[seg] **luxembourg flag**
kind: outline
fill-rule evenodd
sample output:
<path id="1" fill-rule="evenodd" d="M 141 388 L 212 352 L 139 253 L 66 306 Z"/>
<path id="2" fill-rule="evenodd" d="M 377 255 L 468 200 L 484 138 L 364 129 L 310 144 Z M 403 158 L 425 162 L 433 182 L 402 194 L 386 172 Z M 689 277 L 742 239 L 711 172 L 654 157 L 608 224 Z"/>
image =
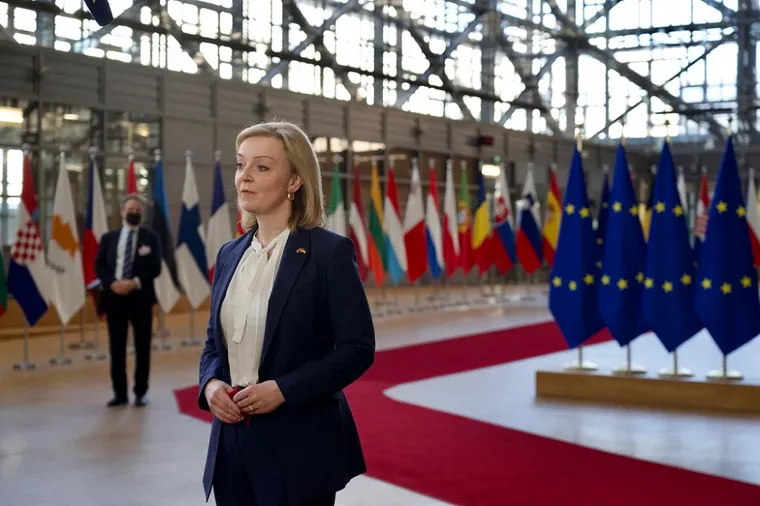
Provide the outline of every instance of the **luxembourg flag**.
<path id="1" fill-rule="evenodd" d="M 85 303 L 85 286 L 76 219 L 68 174 L 65 165 L 65 157 L 61 152 L 57 184 L 54 199 L 47 259 L 52 282 L 51 303 L 55 306 L 62 324 L 66 325 Z"/>
<path id="2" fill-rule="evenodd" d="M 425 219 L 419 171 L 417 161 L 414 159 L 413 163 L 410 192 L 407 199 L 404 221 L 404 243 L 407 254 L 407 275 L 410 283 L 415 283 L 424 273 L 427 269 L 427 252 Z"/>
<path id="3" fill-rule="evenodd" d="M 179 281 L 192 308 L 196 309 L 209 295 L 208 270 L 199 205 L 199 198 L 190 153 L 186 157 L 185 181 L 183 189 L 182 204 L 179 226 L 177 247 L 176 251 L 177 267 Z"/>
<path id="4" fill-rule="evenodd" d="M 42 240 L 37 221 L 38 217 L 36 194 L 29 155 L 25 154 L 24 158 L 23 177 L 21 200 L 17 213 L 17 227 L 15 240 L 12 246 L 8 274 L 8 292 L 13 295 L 24 314 L 29 326 L 34 326 L 48 309 L 47 299 L 50 292 L 48 283 L 49 273 L 44 256 Z"/>
<path id="5" fill-rule="evenodd" d="M 215 164 L 215 169 L 213 193 L 207 234 L 208 238 L 206 244 L 206 257 L 209 263 L 208 276 L 209 284 L 213 281 L 216 257 L 222 246 L 233 239 L 232 234 L 232 226 L 229 212 L 225 198 L 221 167 L 218 159 Z"/>
<path id="6" fill-rule="evenodd" d="M 428 262 L 431 275 L 434 279 L 438 279 L 444 268 L 441 219 L 439 212 L 439 207 L 436 183 L 435 168 L 431 166 L 429 172 L 429 186 L 426 204 L 425 224 L 427 244 Z M 454 204 L 452 194 L 452 205 Z"/>
<path id="7" fill-rule="evenodd" d="M 525 271 L 530 275 L 541 267 L 542 259 L 542 242 L 539 212 L 539 207 L 532 168 L 529 168 L 527 174 L 522 196 L 518 204 L 520 219 L 519 227 L 516 239 L 516 254 Z"/>
<path id="8" fill-rule="evenodd" d="M 82 259 L 85 285 L 89 290 L 100 284 L 95 271 L 95 261 L 99 246 L 100 239 L 107 230 L 107 223 L 103 195 L 98 172 L 93 154 L 91 155 L 89 164 L 88 185 L 88 196 L 85 222 L 85 228 L 82 241 Z"/>
<path id="9" fill-rule="evenodd" d="M 443 241 L 442 245 L 443 255 L 443 260 L 445 265 L 447 277 L 451 277 L 460 266 L 460 248 L 458 230 L 458 221 L 457 204 L 454 184 L 453 165 L 450 159 L 447 163 L 443 215 Z"/>
<path id="10" fill-rule="evenodd" d="M 388 169 L 388 176 L 386 194 L 384 200 L 384 219 L 383 223 L 385 235 L 385 245 L 387 260 L 387 270 L 394 284 L 398 284 L 407 270 L 407 257 L 406 253 L 404 231 L 401 223 L 394 172 L 392 166 Z"/>

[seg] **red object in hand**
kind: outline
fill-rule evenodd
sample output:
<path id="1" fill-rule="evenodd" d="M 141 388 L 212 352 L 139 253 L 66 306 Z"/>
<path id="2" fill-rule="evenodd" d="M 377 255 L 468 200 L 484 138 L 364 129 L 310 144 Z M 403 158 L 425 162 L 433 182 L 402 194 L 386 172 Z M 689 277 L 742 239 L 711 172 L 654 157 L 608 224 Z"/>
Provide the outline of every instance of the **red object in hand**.
<path id="1" fill-rule="evenodd" d="M 243 389 L 243 387 L 239 386 L 235 386 L 229 391 L 228 392 L 230 399 L 234 399 L 233 398 L 237 393 Z M 250 422 L 250 416 L 245 414 L 243 418 L 246 423 L 246 426 L 248 426 Z"/>

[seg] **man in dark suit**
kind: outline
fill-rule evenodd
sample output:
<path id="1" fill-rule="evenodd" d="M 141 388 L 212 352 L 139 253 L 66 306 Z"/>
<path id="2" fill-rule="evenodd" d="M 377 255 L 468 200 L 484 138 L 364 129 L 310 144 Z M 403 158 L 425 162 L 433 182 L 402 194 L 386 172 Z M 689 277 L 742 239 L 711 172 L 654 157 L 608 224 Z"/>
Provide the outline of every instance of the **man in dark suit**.
<path id="1" fill-rule="evenodd" d="M 140 225 L 145 212 L 145 201 L 138 195 L 130 194 L 123 199 L 121 207 L 122 227 L 105 233 L 101 239 L 95 263 L 95 269 L 103 290 L 102 301 L 107 319 L 111 362 L 111 376 L 114 398 L 107 403 L 108 408 L 128 404 L 126 365 L 126 349 L 128 325 L 132 323 L 136 363 L 134 381 L 135 406 L 146 406 L 150 362 L 153 309 L 156 299 L 153 281 L 161 272 L 161 256 L 158 236 L 152 231 Z"/>

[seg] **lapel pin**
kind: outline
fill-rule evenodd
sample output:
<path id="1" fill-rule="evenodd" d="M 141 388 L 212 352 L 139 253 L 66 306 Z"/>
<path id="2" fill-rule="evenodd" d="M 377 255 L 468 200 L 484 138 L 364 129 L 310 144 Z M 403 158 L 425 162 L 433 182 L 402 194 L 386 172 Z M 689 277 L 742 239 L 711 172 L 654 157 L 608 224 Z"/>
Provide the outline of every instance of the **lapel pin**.
<path id="1" fill-rule="evenodd" d="M 295 251 L 299 254 L 306 254 L 306 250 L 303 248 L 299 248 Z"/>

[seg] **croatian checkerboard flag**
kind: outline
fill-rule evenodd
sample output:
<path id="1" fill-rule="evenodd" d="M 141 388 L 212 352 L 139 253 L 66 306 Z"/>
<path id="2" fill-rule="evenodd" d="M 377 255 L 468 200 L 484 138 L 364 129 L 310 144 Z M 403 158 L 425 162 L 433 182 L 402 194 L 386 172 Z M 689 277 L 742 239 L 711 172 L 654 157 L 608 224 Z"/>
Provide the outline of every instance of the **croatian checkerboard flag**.
<path id="1" fill-rule="evenodd" d="M 191 159 L 189 153 L 186 157 L 186 166 L 176 255 L 178 278 L 191 306 L 194 310 L 207 298 L 210 292 L 205 244 L 199 206 L 199 197 Z"/>
<path id="2" fill-rule="evenodd" d="M 24 313 L 29 326 L 34 326 L 45 313 L 48 308 L 47 300 L 50 292 L 48 282 L 50 278 L 44 255 L 42 240 L 38 224 L 38 212 L 36 195 L 32 173 L 31 163 L 28 153 L 24 156 L 23 179 L 21 203 L 18 209 L 16 237 L 12 246 L 8 274 L 8 290 L 14 297 Z"/>

